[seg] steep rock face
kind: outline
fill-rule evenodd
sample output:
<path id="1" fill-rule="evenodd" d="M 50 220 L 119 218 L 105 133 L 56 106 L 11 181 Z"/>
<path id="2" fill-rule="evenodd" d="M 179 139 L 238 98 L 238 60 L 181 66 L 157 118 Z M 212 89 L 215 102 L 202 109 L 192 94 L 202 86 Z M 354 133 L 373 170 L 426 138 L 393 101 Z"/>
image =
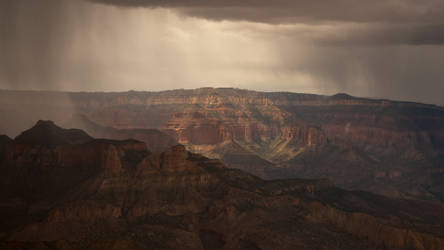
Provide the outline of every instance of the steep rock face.
<path id="1" fill-rule="evenodd" d="M 253 152 L 260 154 L 262 150 L 267 160 L 280 160 L 277 150 L 281 143 L 299 146 L 321 145 L 328 143 L 352 143 L 379 148 L 381 152 L 395 145 L 416 150 L 424 146 L 429 146 L 436 151 L 443 143 L 443 109 L 432 105 L 428 105 L 356 98 L 343 94 L 339 94 L 331 97 L 288 93 L 265 93 L 232 89 L 199 89 L 197 90 L 170 91 L 153 93 L 145 92 L 137 92 L 106 94 L 73 94 L 73 100 L 90 118 L 108 126 L 131 128 L 150 127 L 139 123 L 140 119 L 156 120 L 160 123 L 154 127 L 165 129 L 175 135 L 181 143 L 196 145 L 213 144 L 234 140 L 245 142 L 251 149 L 260 148 Z M 129 114 L 134 114 L 140 118 L 124 117 Z M 290 155 L 280 158 L 286 160 L 294 155 Z M 290 150 L 294 147 L 283 147 Z M 120 121 L 126 121 L 124 126 Z"/>
<path id="2" fill-rule="evenodd" d="M 442 167 L 444 163 L 444 109 L 433 105 L 358 98 L 343 94 L 328 96 L 288 93 L 267 93 L 235 89 L 219 89 L 205 88 L 193 90 L 180 90 L 157 92 L 91 93 L 67 93 L 76 111 L 95 123 L 120 129 L 120 131 L 96 135 L 120 140 L 130 136 L 150 144 L 150 140 L 133 131 L 148 129 L 160 129 L 193 152 L 219 158 L 230 167 L 240 168 L 267 179 L 296 177 L 329 178 L 342 187 L 349 189 L 360 189 L 397 197 L 444 200 L 444 193 Z M 38 94 L 14 92 L 14 95 L 34 95 L 28 100 L 35 100 Z M 13 101 L 6 96 L 0 103 Z"/>
<path id="3" fill-rule="evenodd" d="M 161 153 L 150 154 L 143 143 L 135 141 L 115 141 L 102 139 L 80 144 L 68 144 L 51 147 L 43 145 L 25 145 L 15 142 L 7 146 L 7 153 L 2 160 L 1 171 L 9 173 L 20 173 L 22 178 L 13 179 L 21 185 L 56 175 L 60 183 L 48 181 L 40 184 L 47 189 L 32 188 L 28 190 L 14 187 L 9 183 L 7 189 L 2 188 L 0 208 L 1 215 L 0 247 L 10 249 L 44 249 L 48 248 L 95 249 L 274 249 L 440 249 L 444 246 L 444 205 L 437 203 L 390 199 L 363 192 L 350 192 L 334 188 L 329 180 L 285 180 L 265 181 L 241 171 L 225 168 L 221 162 L 188 152 L 183 145 L 177 145 Z M 77 169 L 72 175 L 61 175 L 58 170 Z M 2 183 L 13 176 L 1 175 Z M 27 172 L 22 169 L 45 170 L 40 172 Z M 69 188 L 60 188 L 61 183 L 70 183 Z M 90 172 L 86 175 L 81 174 L 83 169 Z M 26 156 L 32 151 L 33 157 Z"/>
<path id="4" fill-rule="evenodd" d="M 108 174 L 119 173 L 122 168 L 126 168 L 131 169 L 135 167 L 130 163 L 133 158 L 138 159 L 149 154 L 144 143 L 135 141 L 90 140 L 92 141 L 82 144 L 76 144 L 60 145 L 56 147 L 50 147 L 46 145 L 26 145 L 15 141 L 7 145 L 2 155 L 1 163 L 4 174 L 1 185 L 3 190 L 1 193 L 9 197 L 15 193 L 21 194 L 28 199 L 32 201 L 37 200 L 46 200 L 51 201 L 58 195 L 65 192 L 81 182 L 100 172 L 103 172 Z"/>

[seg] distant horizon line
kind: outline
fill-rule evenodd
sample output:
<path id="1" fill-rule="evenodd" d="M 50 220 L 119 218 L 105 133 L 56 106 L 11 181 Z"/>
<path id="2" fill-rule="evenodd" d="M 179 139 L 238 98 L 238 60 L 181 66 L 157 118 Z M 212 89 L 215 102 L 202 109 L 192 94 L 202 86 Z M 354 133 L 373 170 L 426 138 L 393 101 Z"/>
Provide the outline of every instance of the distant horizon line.
<path id="1" fill-rule="evenodd" d="M 338 92 L 331 94 L 314 93 L 302 92 L 297 92 L 285 90 L 278 90 L 274 91 L 268 90 L 258 90 L 245 88 L 231 87 L 199 87 L 197 88 L 177 88 L 161 90 L 136 90 L 132 89 L 124 90 L 113 90 L 109 91 L 103 90 L 60 90 L 38 89 L 14 89 L 0 88 L 0 91 L 32 92 L 67 93 L 126 93 L 130 92 L 151 93 L 157 93 L 173 91 L 184 91 L 203 90 L 207 89 L 222 90 L 235 90 L 255 92 L 262 93 L 280 93 L 297 94 L 306 95 L 325 96 L 329 97 L 342 94 L 348 96 L 357 98 L 380 99 L 389 99 L 382 97 L 372 97 L 360 96 L 352 95 L 346 92 Z"/>
<path id="2" fill-rule="evenodd" d="M 66 93 L 79 94 L 83 93 L 92 94 L 106 94 L 129 93 L 155 93 L 170 92 L 179 91 L 212 90 L 231 90 L 246 91 L 260 93 L 278 93 L 285 94 L 306 95 L 328 97 L 332 97 L 342 95 L 358 99 L 365 99 L 377 101 L 387 101 L 405 103 L 415 103 L 427 105 L 431 105 L 444 108 L 444 106 L 436 103 L 429 103 L 417 101 L 404 100 L 396 99 L 392 99 L 384 97 L 379 97 L 357 96 L 349 94 L 345 92 L 338 92 L 334 94 L 321 94 L 301 92 L 283 91 L 254 90 L 250 89 L 234 87 L 201 87 L 197 88 L 181 88 L 162 90 L 137 90 L 129 89 L 131 90 L 113 91 L 82 91 L 60 90 L 32 90 L 34 89 L 24 90 L 8 89 L 0 88 L 0 91 L 19 92 L 30 92 L 53 93 Z"/>

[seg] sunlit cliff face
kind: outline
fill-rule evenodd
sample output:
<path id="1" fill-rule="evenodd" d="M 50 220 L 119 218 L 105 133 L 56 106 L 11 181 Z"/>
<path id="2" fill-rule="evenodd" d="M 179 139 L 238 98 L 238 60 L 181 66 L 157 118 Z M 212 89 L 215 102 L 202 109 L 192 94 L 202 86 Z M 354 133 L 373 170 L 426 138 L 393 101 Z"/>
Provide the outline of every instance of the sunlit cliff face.
<path id="1" fill-rule="evenodd" d="M 144 1 L 37 0 L 31 2 L 23 0 L 4 0 L 0 5 L 0 52 L 3 56 L 0 60 L 0 88 L 88 91 L 159 90 L 208 86 L 219 87 L 234 87 L 270 91 L 310 92 L 324 94 L 347 92 L 355 95 L 410 100 L 442 104 L 441 88 L 444 74 L 440 67 L 444 62 L 444 22 L 439 14 L 444 8 L 436 1 L 428 1 L 422 5 L 411 1 L 403 2 L 396 1 L 378 2 L 372 5 L 342 0 L 334 4 L 306 4 L 281 0 L 273 4 L 262 2 L 255 7 L 231 1 L 213 6 L 204 1 L 194 0 L 186 3 L 171 1 L 159 6 L 148 0 Z M 352 8 L 349 15 L 342 9 L 343 4 Z"/>

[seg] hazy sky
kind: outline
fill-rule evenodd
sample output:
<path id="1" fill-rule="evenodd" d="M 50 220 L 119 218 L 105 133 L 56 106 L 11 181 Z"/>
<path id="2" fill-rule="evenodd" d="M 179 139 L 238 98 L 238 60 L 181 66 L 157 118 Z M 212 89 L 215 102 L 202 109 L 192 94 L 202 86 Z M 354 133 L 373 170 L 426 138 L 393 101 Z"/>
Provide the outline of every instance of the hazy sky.
<path id="1" fill-rule="evenodd" d="M 346 92 L 354 95 L 419 101 L 444 105 L 444 1 L 440 0 L 272 0 L 64 0 L 0 0 L 0 89 L 30 89 L 86 91 L 160 90 L 178 88 L 195 88 L 204 86 L 245 88 L 258 90 L 304 92 L 327 94 Z"/>

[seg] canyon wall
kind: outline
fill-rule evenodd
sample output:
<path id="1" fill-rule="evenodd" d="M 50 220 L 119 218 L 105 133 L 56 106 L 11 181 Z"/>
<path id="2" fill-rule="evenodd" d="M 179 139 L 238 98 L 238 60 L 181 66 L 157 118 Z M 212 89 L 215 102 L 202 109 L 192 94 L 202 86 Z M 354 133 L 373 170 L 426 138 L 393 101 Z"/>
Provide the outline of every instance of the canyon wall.
<path id="1" fill-rule="evenodd" d="M 276 179 L 300 177 L 309 178 L 330 178 L 335 184 L 348 189 L 360 189 L 396 197 L 444 200 L 443 174 L 444 158 L 444 107 L 417 103 L 358 98 L 343 94 L 329 96 L 289 93 L 269 93 L 226 88 L 222 89 L 203 88 L 194 90 L 177 90 L 157 92 L 87 93 L 13 92 L 2 91 L 0 101 L 1 113 L 10 114 L 10 106 L 20 110 L 18 98 L 27 100 L 24 110 L 34 102 L 36 108 L 40 105 L 39 96 L 55 95 L 54 102 L 61 104 L 51 112 L 58 114 L 64 109 L 68 110 L 66 121 L 72 113 L 80 114 L 96 125 L 122 130 L 157 129 L 167 134 L 193 152 L 220 159 L 230 167 L 241 168 L 266 179 Z M 7 116 L 18 121 L 27 120 L 16 113 L 16 117 Z M 134 133 L 126 133 L 120 138 L 135 137 Z"/>

